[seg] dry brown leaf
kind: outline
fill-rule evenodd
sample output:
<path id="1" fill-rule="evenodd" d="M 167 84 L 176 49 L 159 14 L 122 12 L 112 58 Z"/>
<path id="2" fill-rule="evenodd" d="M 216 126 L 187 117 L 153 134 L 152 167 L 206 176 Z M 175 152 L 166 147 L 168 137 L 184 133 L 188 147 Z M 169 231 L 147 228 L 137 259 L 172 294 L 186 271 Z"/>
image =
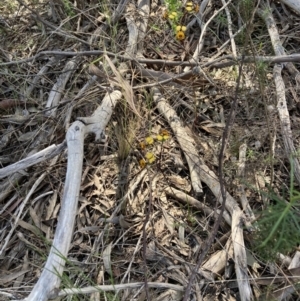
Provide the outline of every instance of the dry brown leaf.
<path id="1" fill-rule="evenodd" d="M 90 64 L 89 67 L 88 73 L 91 75 L 95 75 L 97 76 L 99 81 L 101 82 L 108 81 L 108 76 L 94 64 Z"/>
<path id="2" fill-rule="evenodd" d="M 18 137 L 18 141 L 21 142 L 29 141 L 33 139 L 37 134 L 37 131 L 31 131 L 33 132 L 28 132 L 23 134 Z"/>
<path id="3" fill-rule="evenodd" d="M 23 270 L 16 272 L 4 274 L 0 274 L 0 284 L 3 285 L 6 283 L 8 283 L 26 273 L 31 269 L 25 269 L 27 270 Z"/>
<path id="4" fill-rule="evenodd" d="M 30 215 L 36 227 L 43 231 L 44 233 L 48 233 L 48 227 L 42 224 L 41 219 L 36 213 L 36 212 L 31 206 L 30 208 Z"/>
<path id="5" fill-rule="evenodd" d="M 289 269 L 289 272 L 294 276 L 300 276 L 300 267 L 296 267 L 296 268 Z"/>
<path id="6" fill-rule="evenodd" d="M 55 205 L 56 207 L 58 193 L 56 189 L 53 194 L 50 198 L 48 204 L 46 212 L 45 220 L 49 220 L 51 218 L 54 211 Z"/>
<path id="7" fill-rule="evenodd" d="M 160 235 L 164 230 L 165 223 L 163 219 L 164 218 L 160 218 L 154 225 L 154 229 L 155 237 L 160 237 Z"/>
<path id="8" fill-rule="evenodd" d="M 128 229 L 133 225 L 127 220 L 129 219 L 127 219 L 121 214 L 119 218 L 119 223 L 122 229 Z"/>
<path id="9" fill-rule="evenodd" d="M 28 250 L 27 250 L 24 257 L 23 258 L 23 263 L 21 271 L 28 271 L 29 269 L 29 265 Z M 14 282 L 13 287 L 15 288 L 19 288 L 20 286 L 23 282 L 24 276 L 25 278 L 25 273 L 22 274 L 18 277 L 17 278 Z"/>
<path id="10" fill-rule="evenodd" d="M 171 184 L 175 186 L 177 188 L 183 190 L 187 192 L 190 192 L 191 190 L 191 185 L 189 181 L 188 180 L 177 175 L 171 175 L 167 177 L 170 180 Z"/>
<path id="11" fill-rule="evenodd" d="M 107 211 L 102 208 L 101 207 L 101 206 L 97 204 L 93 206 L 91 206 L 91 207 L 96 210 L 100 212 L 106 216 L 109 217 L 109 214 L 106 212 Z"/>
<path id="12" fill-rule="evenodd" d="M 112 244 L 110 243 L 104 250 L 102 255 L 104 267 L 105 267 L 105 271 L 109 273 L 111 275 L 112 275 L 111 262 L 111 256 Z"/>
<path id="13" fill-rule="evenodd" d="M 167 290 L 161 294 L 159 294 L 161 295 L 153 300 L 154 301 L 163 301 L 167 300 L 178 301 L 182 300 L 183 296 L 183 292 L 173 290 L 169 289 Z"/>
<path id="14" fill-rule="evenodd" d="M 0 109 L 2 110 L 6 110 L 12 108 L 17 107 L 23 104 L 24 106 L 24 102 L 21 101 L 17 99 L 2 99 L 0 102 Z"/>
<path id="15" fill-rule="evenodd" d="M 40 229 L 35 226 L 32 225 L 28 223 L 21 220 L 19 220 L 18 223 L 18 225 L 27 230 L 28 230 L 37 236 L 41 236 L 42 234 Z"/>
<path id="16" fill-rule="evenodd" d="M 100 181 L 99 177 L 95 174 L 94 177 L 94 184 L 99 192 L 102 192 L 103 190 L 103 186 Z"/>
<path id="17" fill-rule="evenodd" d="M 163 215 L 165 220 L 165 224 L 167 227 L 171 235 L 172 234 L 174 233 L 174 220 L 172 220 L 172 219 L 167 212 L 167 211 L 162 208 Z M 163 203 L 167 203 L 167 198 L 165 193 L 163 192 L 160 196 L 160 198 L 162 202 Z"/>
<path id="18" fill-rule="evenodd" d="M 157 259 L 157 253 L 156 246 L 154 241 L 150 241 L 148 245 L 147 244 L 146 253 L 146 259 L 152 261 L 158 260 Z"/>

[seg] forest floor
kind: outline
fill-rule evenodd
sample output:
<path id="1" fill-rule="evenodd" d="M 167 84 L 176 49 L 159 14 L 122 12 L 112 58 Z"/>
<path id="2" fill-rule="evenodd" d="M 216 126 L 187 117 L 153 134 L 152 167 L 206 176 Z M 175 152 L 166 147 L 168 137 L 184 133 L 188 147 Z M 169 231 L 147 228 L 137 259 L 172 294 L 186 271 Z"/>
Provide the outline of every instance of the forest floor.
<path id="1" fill-rule="evenodd" d="M 300 40 L 300 14 L 278 1 L 274 2 L 243 0 L 225 1 L 205 0 L 201 2 L 177 1 L 129 1 L 3 0 L 0 4 L 0 285 L 0 300 L 24 300 L 34 288 L 46 263 L 57 229 L 66 186 L 68 154 L 71 145 L 66 146 L 66 135 L 72 124 L 78 119 L 88 128 L 87 118 L 100 106 L 104 96 L 119 90 L 123 95 L 112 109 L 112 114 L 105 130 L 96 137 L 90 132 L 85 136 L 81 178 L 74 228 L 67 254 L 61 254 L 65 266 L 55 291 L 40 299 L 77 300 L 299 300 L 300 262 L 299 195 L 300 81 L 299 68 Z M 58 153 L 23 166 L 13 165 L 42 151 L 54 145 Z M 222 189 L 227 197 L 223 205 Z"/>

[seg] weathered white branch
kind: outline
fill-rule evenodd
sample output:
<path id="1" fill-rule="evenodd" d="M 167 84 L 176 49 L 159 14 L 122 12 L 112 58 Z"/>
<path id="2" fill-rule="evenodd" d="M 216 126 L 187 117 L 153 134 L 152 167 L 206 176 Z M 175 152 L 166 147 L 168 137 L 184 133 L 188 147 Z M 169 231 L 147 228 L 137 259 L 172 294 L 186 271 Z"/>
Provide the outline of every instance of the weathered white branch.
<path id="1" fill-rule="evenodd" d="M 283 79 L 281 75 L 282 66 L 276 64 L 273 69 L 273 75 L 275 83 L 277 96 L 277 107 L 281 123 L 281 131 L 286 153 L 287 158 L 291 160 L 293 166 L 293 170 L 298 183 L 300 183 L 300 167 L 299 162 L 296 156 L 296 149 L 293 142 L 293 137 L 292 133 L 290 120 L 289 113 L 287 106 L 285 91 L 285 85 Z"/>
<path id="2" fill-rule="evenodd" d="M 299 14 L 300 14 L 300 1 L 298 0 L 280 0 L 280 2 L 281 2 L 293 9 L 293 10 Z"/>
<path id="3" fill-rule="evenodd" d="M 271 13 L 271 9 L 268 4 L 262 1 L 262 7 L 264 7 L 264 10 L 260 9 L 256 10 L 261 18 L 265 21 L 271 40 L 274 51 L 276 55 L 278 55 L 282 56 L 286 55 L 286 51 L 282 45 L 279 33 L 277 27 L 277 25 Z M 289 62 L 284 62 L 283 64 L 287 69 L 290 74 L 294 77 L 298 85 L 300 84 L 300 73 L 294 65 L 293 63 Z"/>
<path id="4" fill-rule="evenodd" d="M 62 94 L 65 89 L 66 84 L 72 74 L 76 69 L 77 64 L 79 60 L 75 58 L 74 58 L 68 62 L 64 68 L 56 83 L 54 85 L 51 91 L 50 91 L 46 106 L 46 108 L 52 108 L 51 110 L 47 111 L 45 115 L 55 117 L 57 108 L 57 106 L 62 96 Z"/>
<path id="5" fill-rule="evenodd" d="M 300 167 L 299 162 L 296 156 L 295 157 L 296 151 L 293 141 L 293 138 L 289 114 L 287 107 L 286 97 L 285 92 L 285 85 L 281 73 L 283 66 L 275 63 L 273 71 L 273 76 L 276 88 L 277 98 L 277 107 L 280 119 L 281 125 L 281 131 L 282 137 L 284 141 L 285 150 L 287 158 L 291 160 L 295 174 L 296 179 L 299 184 L 300 182 Z M 259 15 L 266 23 L 271 40 L 274 51 L 276 55 L 286 55 L 285 50 L 282 45 L 275 21 L 272 16 L 270 8 L 265 4 L 263 5 L 267 8 L 264 10 L 258 10 Z M 285 64 L 289 71 L 293 73 L 295 68 L 290 62 Z"/>
<path id="6" fill-rule="evenodd" d="M 212 209 L 203 203 L 192 197 L 186 193 L 172 187 L 166 187 L 164 190 L 165 193 L 178 200 L 185 204 L 187 204 L 198 209 L 202 211 L 208 215 L 213 215 L 214 213 L 213 209 Z M 231 218 L 228 212 L 225 210 L 223 213 L 223 217 L 227 224 L 231 226 Z M 217 212 L 219 215 L 220 211 L 218 208 Z"/>
<path id="7" fill-rule="evenodd" d="M 244 301 L 250 301 L 252 297 L 252 292 L 247 271 L 247 259 L 246 250 L 243 237 L 243 229 L 244 225 L 243 220 L 243 214 L 241 210 L 235 210 L 232 215 L 232 227 L 231 225 L 232 233 L 232 239 L 234 252 L 234 256 L 236 276 L 237 281 L 240 294 L 240 299 Z"/>
<path id="8" fill-rule="evenodd" d="M 19 161 L 15 163 L 1 169 L 0 170 L 0 179 L 1 179 L 14 173 L 44 161 L 54 157 L 62 152 L 66 147 L 66 143 L 64 140 L 64 142 L 58 145 L 52 145 L 46 148 L 41 151 Z"/>
<path id="9" fill-rule="evenodd" d="M 139 28 L 138 35 L 137 55 L 138 58 L 143 58 L 144 44 L 144 39 L 146 35 L 147 31 L 148 22 L 150 11 L 150 0 L 139 0 L 138 3 L 138 10 L 139 16 L 137 24 L 138 30 Z"/>
<path id="10" fill-rule="evenodd" d="M 152 89 L 154 95 L 153 97 L 159 111 L 165 118 L 169 123 L 184 154 L 188 164 L 191 178 L 191 183 L 195 193 L 199 195 L 203 193 L 200 174 L 201 172 L 200 166 L 201 164 L 197 150 L 195 147 L 193 139 L 187 134 L 184 128 L 181 124 L 180 118 L 177 115 L 175 111 L 167 102 L 162 96 L 157 87 Z"/>
<path id="11" fill-rule="evenodd" d="M 184 153 L 189 166 L 192 185 L 195 192 L 198 193 L 202 191 L 201 181 L 207 184 L 207 185 L 215 196 L 220 204 L 222 204 L 223 200 L 217 176 L 200 159 L 195 147 L 195 143 L 192 138 L 188 136 L 182 125 L 180 124 L 180 120 L 175 111 L 165 100 L 157 88 L 153 88 L 154 95 L 153 97 L 159 111 L 166 119 L 169 123 Z M 245 219 L 243 213 L 235 199 L 226 191 L 226 202 L 225 206 L 232 216 L 232 237 L 234 250 L 235 266 L 239 289 L 241 296 L 241 300 L 246 301 L 250 301 L 252 294 L 251 288 L 249 282 L 249 278 L 247 274 L 247 259 L 243 236 L 243 223 Z"/>
<path id="12" fill-rule="evenodd" d="M 43 301 L 47 300 L 51 297 L 56 296 L 60 285 L 62 275 L 74 229 L 74 224 L 76 215 L 82 174 L 83 152 L 84 138 L 87 133 L 93 132 L 97 139 L 101 139 L 104 133 L 105 128 L 111 116 L 112 112 L 117 100 L 121 98 L 121 91 L 115 91 L 105 96 L 100 107 L 99 106 L 91 117 L 80 118 L 83 121 L 75 121 L 69 129 L 66 136 L 68 148 L 68 159 L 67 172 L 63 197 L 57 228 L 51 249 L 46 264 L 39 280 L 26 300 L 29 301 Z"/>

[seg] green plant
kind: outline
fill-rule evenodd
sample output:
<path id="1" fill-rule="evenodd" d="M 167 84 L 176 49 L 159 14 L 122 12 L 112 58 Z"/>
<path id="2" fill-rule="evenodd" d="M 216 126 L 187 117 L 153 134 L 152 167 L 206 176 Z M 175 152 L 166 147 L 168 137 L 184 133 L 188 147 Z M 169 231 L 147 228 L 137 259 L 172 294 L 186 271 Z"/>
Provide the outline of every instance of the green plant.
<path id="1" fill-rule="evenodd" d="M 286 200 L 284 196 L 282 197 L 275 193 L 271 189 L 267 195 L 274 203 L 269 205 L 262 213 L 257 223 L 258 231 L 255 236 L 256 245 L 255 250 L 260 257 L 267 260 L 274 261 L 279 253 L 285 254 L 294 250 L 300 242 L 300 213 L 299 209 L 300 193 L 294 187 L 294 173 L 292 167 L 290 175 L 290 187 L 287 196 L 288 200 Z"/>
<path id="2" fill-rule="evenodd" d="M 268 64 L 267 64 L 264 62 L 258 61 L 256 64 L 256 73 L 258 77 L 258 80 L 262 85 L 263 88 L 267 82 L 267 72 Z"/>
<path id="3" fill-rule="evenodd" d="M 75 14 L 72 7 L 72 3 L 68 0 L 62 0 L 62 1 L 64 8 L 64 9 L 66 13 L 69 17 L 73 17 Z"/>
<path id="4" fill-rule="evenodd" d="M 177 0 L 167 0 L 165 1 L 168 11 L 171 12 L 177 12 L 181 9 L 182 5 L 182 3 Z"/>
<path id="5" fill-rule="evenodd" d="M 187 216 L 186 218 L 189 225 L 189 226 L 194 227 L 197 225 L 197 221 L 196 214 L 200 212 L 199 211 L 193 212 L 189 206 L 188 209 Z"/>
<path id="6" fill-rule="evenodd" d="M 240 1 L 239 2 L 239 12 L 242 18 L 245 23 L 251 18 L 255 5 L 255 1 L 249 0 L 242 0 Z"/>
<path id="7" fill-rule="evenodd" d="M 215 19 L 217 24 L 222 27 L 228 26 L 228 21 L 226 16 L 225 13 L 220 13 L 220 15 L 219 13 Z"/>
<path id="8" fill-rule="evenodd" d="M 247 153 L 246 157 L 249 159 L 251 159 L 255 157 L 255 153 L 253 149 L 247 149 Z"/>

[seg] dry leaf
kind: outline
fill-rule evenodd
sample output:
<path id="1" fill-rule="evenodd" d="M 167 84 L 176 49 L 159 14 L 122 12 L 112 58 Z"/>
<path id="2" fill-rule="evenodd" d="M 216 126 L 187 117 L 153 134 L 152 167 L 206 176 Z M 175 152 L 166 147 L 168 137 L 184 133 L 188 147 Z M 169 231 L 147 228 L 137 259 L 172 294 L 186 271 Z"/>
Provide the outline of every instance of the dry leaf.
<path id="1" fill-rule="evenodd" d="M 132 225 L 132 224 L 127 221 L 129 220 L 125 220 L 127 219 L 121 214 L 119 218 L 119 223 L 121 227 L 121 228 L 126 229 L 130 228 Z"/>
<path id="2" fill-rule="evenodd" d="M 160 218 L 154 225 L 154 229 L 155 237 L 159 237 L 160 235 L 164 230 L 165 223 L 163 218 Z"/>
<path id="3" fill-rule="evenodd" d="M 90 75 L 95 75 L 97 76 L 99 81 L 102 82 L 106 81 L 108 80 L 108 76 L 94 64 L 90 64 L 89 66 L 89 70 L 88 71 Z"/>
<path id="4" fill-rule="evenodd" d="M 110 243 L 104 250 L 102 255 L 103 259 L 104 267 L 105 267 L 105 271 L 109 273 L 111 275 L 112 275 L 111 264 L 111 256 L 112 244 Z"/>
<path id="5" fill-rule="evenodd" d="M 44 219 L 47 220 L 49 220 L 52 216 L 57 200 L 58 194 L 57 190 L 55 190 L 53 194 L 50 198 L 48 202 L 48 205 L 46 211 L 46 215 Z"/>

